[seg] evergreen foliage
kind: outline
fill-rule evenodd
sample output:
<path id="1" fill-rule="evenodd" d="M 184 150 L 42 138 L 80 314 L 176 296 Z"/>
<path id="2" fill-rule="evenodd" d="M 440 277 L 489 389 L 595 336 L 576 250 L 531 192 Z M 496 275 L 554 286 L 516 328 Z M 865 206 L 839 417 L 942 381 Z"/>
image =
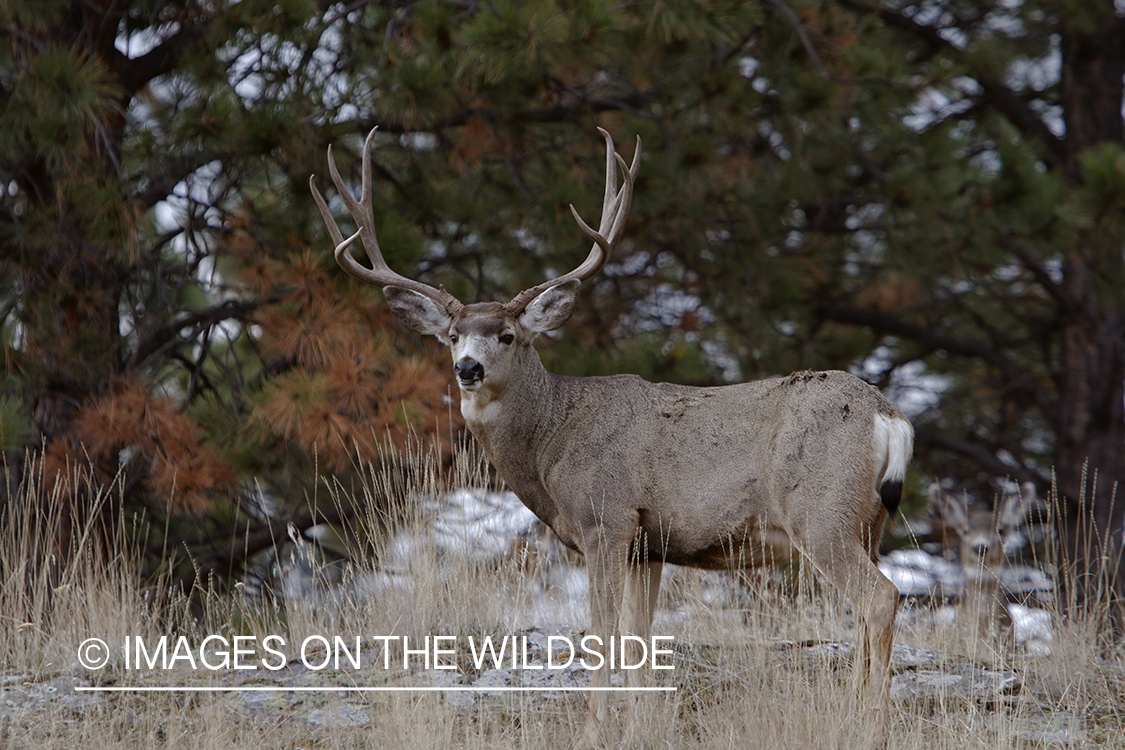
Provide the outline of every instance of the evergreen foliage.
<path id="1" fill-rule="evenodd" d="M 251 478 L 293 507 L 312 491 L 315 468 L 347 473 L 350 451 L 370 451 L 376 436 L 413 429 L 448 438 L 444 354 L 396 329 L 374 290 L 359 288 L 336 268 L 306 186 L 311 174 L 325 175 L 328 143 L 353 184 L 360 138 L 377 124 L 375 214 L 388 263 L 466 300 L 501 299 L 575 265 L 585 252 L 567 205 L 591 216 L 601 190 L 600 124 L 624 146 L 638 133 L 647 145 L 625 243 L 601 277 L 589 283 L 574 319 L 542 352 L 550 368 L 572 376 L 629 370 L 654 379 L 712 383 L 822 367 L 852 368 L 894 393 L 916 419 L 919 473 L 982 488 L 997 474 L 1058 486 L 1065 512 L 1061 521 L 1075 564 L 1120 566 L 1124 503 L 1113 503 L 1125 473 L 1125 147 L 1122 124 L 1125 23 L 1119 4 L 989 0 L 609 3 L 604 0 L 352 3 L 156 0 L 108 5 L 9 1 L 0 6 L 6 40 L 0 51 L 0 227 L 5 261 L 0 276 L 0 317 L 5 344 L 5 449 L 34 435 L 57 461 L 87 455 L 111 476 L 125 457 L 138 497 L 168 498 L 167 466 L 174 467 L 181 508 L 240 502 Z M 1096 520 L 1096 542 L 1082 554 L 1076 535 L 1084 516 Z M 127 402 L 160 428 L 119 422 Z M 97 418 L 120 432 L 89 438 Z"/>

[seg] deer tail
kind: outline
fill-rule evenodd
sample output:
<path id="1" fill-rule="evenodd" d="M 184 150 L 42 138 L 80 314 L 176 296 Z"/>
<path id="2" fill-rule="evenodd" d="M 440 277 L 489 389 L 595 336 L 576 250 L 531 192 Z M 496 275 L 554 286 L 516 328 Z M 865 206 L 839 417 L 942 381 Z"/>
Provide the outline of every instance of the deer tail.
<path id="1" fill-rule="evenodd" d="M 912 425 L 902 416 L 879 413 L 875 416 L 874 439 L 877 465 L 882 467 L 878 484 L 878 491 L 883 505 L 891 516 L 897 512 L 901 499 L 906 470 L 912 454 L 914 435 Z"/>

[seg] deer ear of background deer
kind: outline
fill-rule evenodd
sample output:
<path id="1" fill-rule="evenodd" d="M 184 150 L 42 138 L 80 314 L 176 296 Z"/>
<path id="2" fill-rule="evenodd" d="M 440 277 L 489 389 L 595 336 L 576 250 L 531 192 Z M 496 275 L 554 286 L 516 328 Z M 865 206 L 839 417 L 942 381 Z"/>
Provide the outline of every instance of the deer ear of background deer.
<path id="1" fill-rule="evenodd" d="M 1030 482 L 1024 482 L 1016 493 L 1011 493 L 1004 497 L 998 510 L 999 524 L 1003 527 L 1015 527 L 1021 524 L 1032 508 L 1038 501 L 1035 485 Z"/>
<path id="2" fill-rule="evenodd" d="M 401 324 L 409 329 L 423 334 L 437 336 L 444 341 L 452 321 L 448 313 L 439 305 L 431 299 L 421 294 L 404 288 L 393 286 L 386 286 L 383 290 L 387 303 Z"/>
<path id="3" fill-rule="evenodd" d="M 581 282 L 575 279 L 557 285 L 546 290 L 530 302 L 520 317 L 520 322 L 529 330 L 535 333 L 541 333 L 554 330 L 562 326 L 571 316 L 574 310 Z"/>
<path id="4" fill-rule="evenodd" d="M 936 482 L 929 486 L 929 497 L 931 506 L 940 518 L 944 519 L 949 526 L 960 529 L 968 528 L 969 523 L 967 504 L 949 492 L 944 491 Z"/>

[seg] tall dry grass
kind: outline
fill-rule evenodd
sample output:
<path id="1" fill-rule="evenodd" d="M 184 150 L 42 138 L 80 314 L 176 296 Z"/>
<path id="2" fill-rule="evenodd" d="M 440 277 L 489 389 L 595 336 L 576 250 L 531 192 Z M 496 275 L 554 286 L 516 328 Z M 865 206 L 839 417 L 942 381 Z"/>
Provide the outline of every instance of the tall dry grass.
<path id="1" fill-rule="evenodd" d="M 98 671 L 78 665 L 78 647 L 90 636 L 121 645 L 126 637 L 186 636 L 196 644 L 210 635 L 282 636 L 289 659 L 306 636 L 375 636 L 509 636 L 539 625 L 533 599 L 542 569 L 518 552 L 497 563 L 446 556 L 431 542 L 422 501 L 454 487 L 487 483 L 486 467 L 473 451 L 462 452 L 452 476 L 439 470 L 435 457 L 419 450 L 366 465 L 358 487 L 324 486 L 316 503 L 358 502 L 361 512 L 347 535 L 352 562 L 323 576 L 335 582 L 299 598 L 255 597 L 216 588 L 172 595 L 159 581 L 142 581 L 126 539 L 111 539 L 109 557 L 93 551 L 94 528 L 76 536 L 65 570 L 54 570 L 43 557 L 58 498 L 46 497 L 40 480 L 32 475 L 8 503 L 0 545 L 0 651 L 3 655 L 4 700 L 0 702 L 0 746 L 16 748 L 317 748 L 567 748 L 585 720 L 583 695 L 504 694 L 457 703 L 441 693 L 82 693 L 74 686 L 371 686 L 434 685 L 433 675 L 366 664 L 359 670 L 212 671 L 127 669 L 119 651 Z M 655 683 L 677 687 L 674 693 L 644 697 L 648 746 L 675 748 L 848 748 L 856 745 L 859 729 L 850 710 L 846 645 L 853 633 L 849 606 L 804 566 L 791 571 L 737 577 L 680 569 L 663 592 L 655 630 L 675 637 L 675 670 L 661 673 Z M 1056 612 L 1050 655 L 1030 656 L 1003 635 L 987 642 L 966 642 L 959 631 L 924 617 L 902 617 L 895 641 L 919 650 L 917 666 L 898 665 L 899 682 L 921 675 L 1012 674 L 1007 692 L 966 696 L 955 679 L 930 692 L 904 689 L 890 708 L 891 748 L 953 749 L 1088 746 L 1125 747 L 1125 675 L 1120 647 L 1102 641 L 1098 613 L 1070 619 Z M 115 505 L 114 490 L 89 487 L 71 499 Z M 300 537 L 285 554 L 317 559 Z M 414 541 L 404 561 L 400 544 L 408 535 Z"/>

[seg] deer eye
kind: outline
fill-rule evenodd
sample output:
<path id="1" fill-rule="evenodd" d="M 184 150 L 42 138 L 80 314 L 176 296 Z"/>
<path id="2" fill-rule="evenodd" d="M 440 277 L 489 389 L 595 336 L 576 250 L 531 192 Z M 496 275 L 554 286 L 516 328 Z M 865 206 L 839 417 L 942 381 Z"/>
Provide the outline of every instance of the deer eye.
<path id="1" fill-rule="evenodd" d="M 511 333 L 505 333 L 499 337 L 500 343 L 504 345 L 511 345 L 514 341 L 514 335 Z"/>
<path id="2" fill-rule="evenodd" d="M 450 341 L 452 344 L 456 344 L 459 340 L 459 335 L 450 333 Z"/>

